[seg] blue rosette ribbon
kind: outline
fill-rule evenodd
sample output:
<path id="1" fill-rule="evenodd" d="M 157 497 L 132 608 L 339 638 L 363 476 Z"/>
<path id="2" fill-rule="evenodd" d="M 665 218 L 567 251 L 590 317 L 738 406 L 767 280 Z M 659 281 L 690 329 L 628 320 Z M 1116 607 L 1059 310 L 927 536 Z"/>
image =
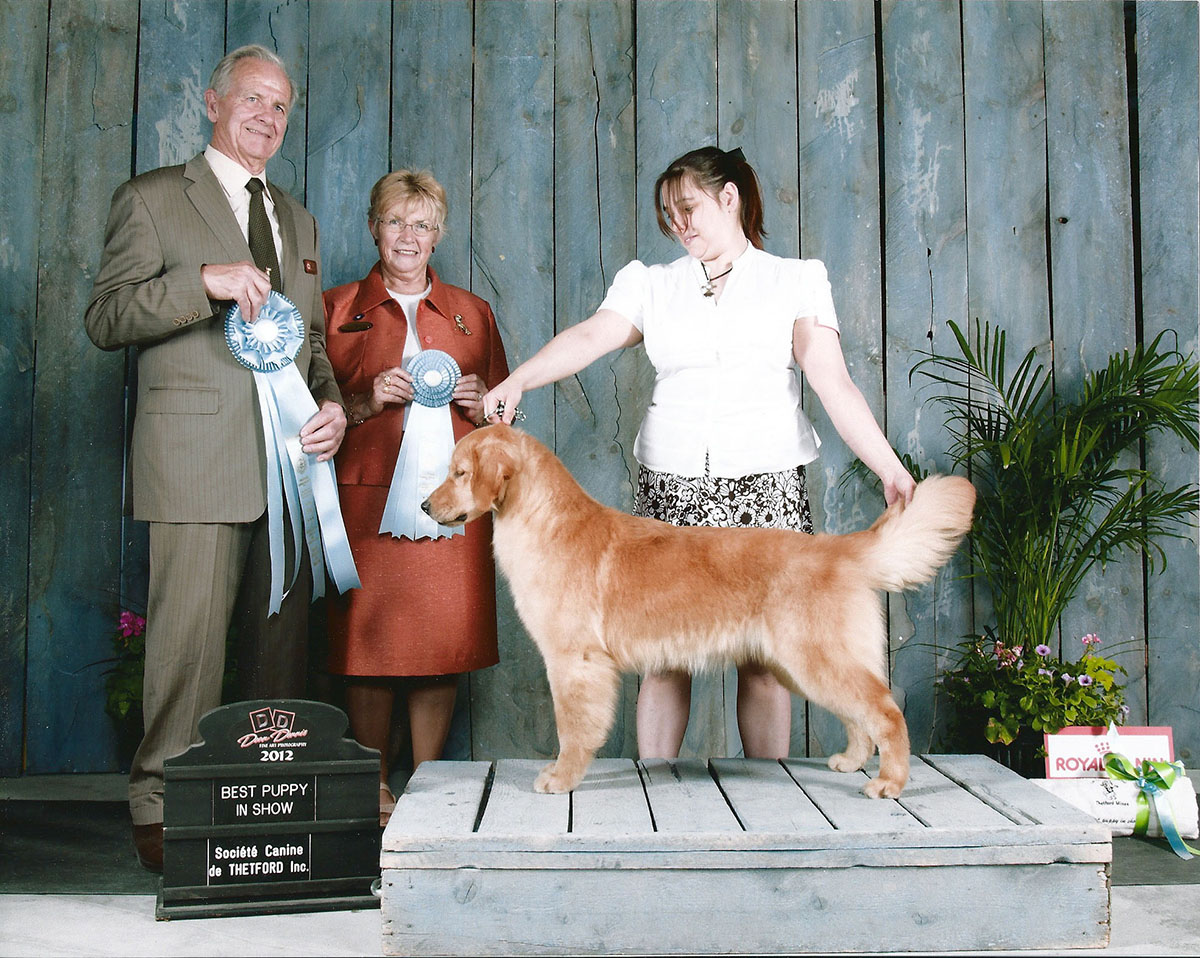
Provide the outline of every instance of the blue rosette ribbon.
<path id="1" fill-rule="evenodd" d="M 1134 835 L 1146 836 L 1149 823 L 1149 805 L 1152 800 L 1162 831 L 1172 849 L 1180 858 L 1187 859 L 1200 854 L 1200 850 L 1189 845 L 1182 839 L 1172 813 L 1167 793 L 1178 778 L 1184 774 L 1184 765 L 1180 762 L 1152 761 L 1148 760 L 1135 764 L 1125 755 L 1115 752 L 1105 754 L 1104 765 L 1109 778 L 1134 782 L 1138 786 L 1137 807 Z"/>
<path id="2" fill-rule="evenodd" d="M 416 540 L 422 538 L 434 539 L 466 534 L 462 526 L 447 526 L 439 524 L 420 509 L 420 505 L 447 476 L 451 452 L 455 444 L 450 413 L 450 403 L 461 372 L 453 357 L 441 350 L 423 350 L 410 359 L 407 369 L 413 378 L 414 400 L 406 408 L 403 436 L 379 532 Z"/>
<path id="3" fill-rule="evenodd" d="M 313 575 L 313 600 L 324 595 L 326 571 L 340 592 L 361 586 L 343 523 L 332 461 L 318 462 L 316 456 L 303 452 L 298 432 L 319 408 L 294 363 L 305 338 L 304 322 L 298 308 L 281 294 L 273 290 L 254 322 L 245 321 L 237 303 L 225 314 L 225 339 L 234 358 L 254 374 L 265 443 L 271 580 L 268 616 L 279 612 L 283 599 L 295 583 L 299 567 L 299 546 L 302 535 L 307 543 Z M 286 497 L 297 554 L 291 581 L 285 586 L 285 543 L 282 506 Z"/>

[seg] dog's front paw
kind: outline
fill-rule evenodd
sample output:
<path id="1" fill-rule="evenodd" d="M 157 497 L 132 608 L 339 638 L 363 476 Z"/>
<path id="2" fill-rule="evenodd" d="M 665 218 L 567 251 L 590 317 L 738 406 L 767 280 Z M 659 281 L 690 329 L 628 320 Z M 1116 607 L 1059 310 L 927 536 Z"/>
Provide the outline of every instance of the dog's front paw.
<path id="1" fill-rule="evenodd" d="M 870 780 L 863 788 L 864 794 L 871 798 L 898 798 L 903 790 L 903 785 L 892 780 L 880 776 Z"/>
<path id="2" fill-rule="evenodd" d="M 839 753 L 829 757 L 827 763 L 829 768 L 838 772 L 851 772 L 860 769 L 864 763 L 855 761 L 854 758 L 845 753 Z"/>
<path id="3" fill-rule="evenodd" d="M 560 763 L 554 762 L 544 768 L 535 779 L 534 790 L 539 793 L 560 794 L 572 791 L 579 782 L 580 776 L 572 776 L 564 774 L 559 768 Z"/>

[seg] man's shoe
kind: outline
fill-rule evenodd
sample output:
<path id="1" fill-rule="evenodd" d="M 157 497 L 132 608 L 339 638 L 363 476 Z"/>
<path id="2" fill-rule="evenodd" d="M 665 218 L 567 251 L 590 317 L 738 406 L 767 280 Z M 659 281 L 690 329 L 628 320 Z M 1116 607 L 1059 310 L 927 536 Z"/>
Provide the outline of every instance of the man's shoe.
<path id="1" fill-rule="evenodd" d="M 163 826 L 161 822 L 144 825 L 133 825 L 133 841 L 140 864 L 146 869 L 154 872 L 161 873 L 163 869 Z"/>

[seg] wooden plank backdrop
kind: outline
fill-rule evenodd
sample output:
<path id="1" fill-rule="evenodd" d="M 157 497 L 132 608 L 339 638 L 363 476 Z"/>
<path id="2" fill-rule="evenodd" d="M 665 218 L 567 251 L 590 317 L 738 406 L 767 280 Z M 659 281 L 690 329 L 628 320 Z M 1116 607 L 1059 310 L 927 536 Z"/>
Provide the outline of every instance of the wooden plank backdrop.
<path id="1" fill-rule="evenodd" d="M 763 180 L 770 252 L 824 259 L 830 272 L 849 369 L 898 450 L 944 469 L 946 438 L 941 416 L 907 372 L 926 349 L 952 349 L 946 322 L 990 321 L 1007 329 L 1013 351 L 1039 347 L 1067 387 L 1111 353 L 1170 328 L 1185 352 L 1198 347 L 1197 4 L 1191 0 L 1130 3 L 915 0 L 335 0 L 315 2 L 67 0 L 0 5 L 0 31 L 16 54 L 0 63 L 0 157 L 7 187 L 0 202 L 0 387 L 10 419 L 0 466 L 0 774 L 114 769 L 114 737 L 103 712 L 103 666 L 119 609 L 145 600 L 145 528 L 122 515 L 135 355 L 95 350 L 81 325 L 112 190 L 131 174 L 191 157 L 210 135 L 201 94 L 223 52 L 252 40 L 274 47 L 290 65 L 301 94 L 269 176 L 306 203 L 320 222 L 326 287 L 361 277 L 376 259 L 364 222 L 370 185 L 390 168 L 430 168 L 448 190 L 450 222 L 432 263 L 446 281 L 471 288 L 496 310 L 512 365 L 597 307 L 617 270 L 631 259 L 665 263 L 680 251 L 656 226 L 651 184 L 670 159 L 699 145 L 741 146 Z M 1064 644 L 1095 630 L 1110 644 L 1128 638 L 1132 720 L 1172 725 L 1184 761 L 1200 747 L 1200 567 L 1195 536 L 1169 544 L 1167 572 L 1148 576 L 1142 562 L 1126 559 L 1093 576 L 1062 623 Z M 524 397 L 528 429 L 555 448 L 593 496 L 624 510 L 632 505 L 634 439 L 654 378 L 641 349 L 610 356 L 570 380 Z M 501 665 L 465 678 L 447 758 L 546 758 L 556 747 L 545 673 L 501 586 Z M 934 679 L 949 646 L 989 621 L 987 592 L 960 578 L 968 565 L 960 558 L 929 587 L 888 602 L 891 678 L 918 750 L 937 749 L 945 714 Z M 851 457 L 811 393 L 804 401 L 825 442 L 809 477 L 817 525 L 832 532 L 862 528 L 882 506 L 878 492 L 842 477 Z M 735 671 L 696 679 L 685 756 L 738 754 Z M 843 744 L 837 721 L 796 702 L 792 753 L 823 756 Z M 1144 453 L 1164 482 L 1197 482 L 1196 454 L 1161 442 Z M 636 677 L 627 678 L 606 756 L 635 756 Z"/>

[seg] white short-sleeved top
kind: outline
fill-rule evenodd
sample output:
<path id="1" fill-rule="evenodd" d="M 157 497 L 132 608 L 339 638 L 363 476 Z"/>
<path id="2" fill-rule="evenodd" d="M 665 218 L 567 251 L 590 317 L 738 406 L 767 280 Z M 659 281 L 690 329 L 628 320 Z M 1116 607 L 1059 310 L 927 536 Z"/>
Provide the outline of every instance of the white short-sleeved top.
<path id="1" fill-rule="evenodd" d="M 800 406 L 800 391 L 793 354 L 793 326 L 797 318 L 814 316 L 819 324 L 839 330 L 830 285 L 822 261 L 779 258 L 751 246 L 735 261 L 719 299 L 702 295 L 705 277 L 700 261 L 687 255 L 669 264 L 649 266 L 635 260 L 619 270 L 601 306 L 622 315 L 641 331 L 648 356 L 656 371 L 652 398 L 635 443 L 635 458 L 649 469 L 686 476 L 704 475 L 706 455 L 711 475 L 728 478 L 789 469 L 816 459 L 820 440 Z"/>

